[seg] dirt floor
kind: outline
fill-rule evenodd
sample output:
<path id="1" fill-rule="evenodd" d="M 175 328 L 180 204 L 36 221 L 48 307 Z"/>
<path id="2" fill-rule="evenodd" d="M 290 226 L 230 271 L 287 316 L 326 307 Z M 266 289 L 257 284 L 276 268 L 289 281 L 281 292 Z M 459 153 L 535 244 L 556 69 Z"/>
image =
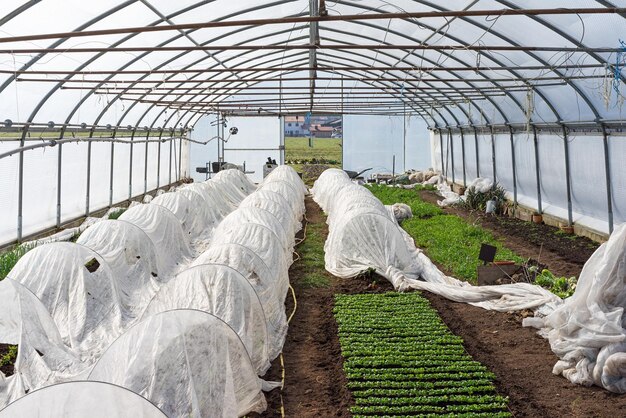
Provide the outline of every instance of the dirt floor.
<path id="1" fill-rule="evenodd" d="M 626 396 L 615 395 L 599 388 L 588 388 L 572 385 L 562 377 L 553 375 L 551 371 L 556 359 L 547 342 L 530 329 L 522 328 L 520 315 L 491 312 L 463 304 L 451 302 L 435 295 L 425 294 L 453 332 L 464 339 L 467 351 L 497 375 L 496 384 L 500 393 L 510 397 L 510 408 L 514 417 L 603 417 L 611 418 L 626 417 Z M 337 293 L 355 293 L 391 291 L 390 283 L 379 279 L 375 288 L 371 289 L 371 280 L 361 279 L 341 280 L 326 273 L 330 286 L 313 288 L 302 284 L 303 272 L 297 261 L 289 272 L 296 295 L 297 309 L 292 320 L 284 349 L 285 388 L 282 392 L 278 389 L 267 394 L 268 409 L 261 417 L 280 417 L 283 404 L 285 417 L 348 417 L 352 401 L 342 369 L 342 359 L 337 334 L 337 326 L 332 314 L 333 295 Z M 583 263 L 567 260 L 565 248 L 543 249 L 541 261 L 560 274 L 578 274 Z M 505 242 L 522 255 L 536 258 L 536 244 L 525 243 L 522 237 L 513 237 Z M 307 216 L 310 222 L 323 222 L 320 209 L 311 199 L 307 198 Z M 278 358 L 265 378 L 269 380 L 280 380 L 282 369 Z M 293 300 L 288 296 L 287 305 L 288 315 L 293 311 Z M 496 235 L 505 235 L 494 228 Z"/>

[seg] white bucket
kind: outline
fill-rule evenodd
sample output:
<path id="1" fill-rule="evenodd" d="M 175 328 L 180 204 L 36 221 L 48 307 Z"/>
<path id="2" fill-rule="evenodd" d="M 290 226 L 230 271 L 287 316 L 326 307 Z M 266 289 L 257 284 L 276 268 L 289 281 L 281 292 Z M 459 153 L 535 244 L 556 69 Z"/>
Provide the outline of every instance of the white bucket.
<path id="1" fill-rule="evenodd" d="M 496 203 L 494 200 L 490 200 L 486 202 L 486 213 L 489 214 L 494 213 L 496 209 Z"/>

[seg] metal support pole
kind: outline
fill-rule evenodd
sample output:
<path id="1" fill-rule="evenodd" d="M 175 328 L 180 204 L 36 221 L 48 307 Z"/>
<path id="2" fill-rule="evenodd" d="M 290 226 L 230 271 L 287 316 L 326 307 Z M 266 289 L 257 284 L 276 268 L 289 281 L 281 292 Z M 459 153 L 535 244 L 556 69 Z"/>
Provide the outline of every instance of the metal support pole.
<path id="1" fill-rule="evenodd" d="M 284 116 L 280 116 L 279 119 L 279 146 L 280 150 L 279 154 L 280 164 L 283 165 L 285 164 L 285 144 L 284 125 L 285 121 Z"/>
<path id="2" fill-rule="evenodd" d="M 463 181 L 463 186 L 465 187 L 467 186 L 466 175 L 466 168 L 465 151 L 464 134 L 462 128 L 459 128 L 460 132 L 461 143 L 462 149 L 462 161 Z"/>
<path id="3" fill-rule="evenodd" d="M 109 207 L 112 207 L 113 203 L 113 191 L 114 185 L 113 187 L 114 173 L 114 156 L 115 144 L 113 141 L 111 144 L 111 155 L 110 164 L 111 162 L 110 169 L 110 180 L 109 201 Z M 118 130 L 114 130 L 111 138 L 115 138 L 117 131 Z"/>
<path id="4" fill-rule="evenodd" d="M 496 184 L 497 180 L 496 156 L 495 141 L 495 136 L 493 126 L 490 126 L 491 141 L 492 157 L 492 167 L 493 183 Z"/>
<path id="5" fill-rule="evenodd" d="M 445 174 L 444 173 L 444 166 L 445 168 L 444 159 L 443 142 L 443 138 L 442 131 L 440 130 L 438 130 L 440 142 L 440 147 L 441 167 L 441 175 Z"/>
<path id="6" fill-rule="evenodd" d="M 475 149 L 476 165 L 476 177 L 480 179 L 480 169 L 479 148 L 479 144 L 477 131 L 476 127 L 473 128 L 474 134 Z"/>
<path id="7" fill-rule="evenodd" d="M 514 199 L 513 214 L 515 217 L 516 210 L 518 203 L 517 177 L 516 168 L 516 158 L 514 140 L 514 136 L 512 127 L 508 127 L 510 128 L 510 141 L 511 151 L 512 165 L 513 187 L 513 193 Z"/>
<path id="8" fill-rule="evenodd" d="M 149 142 L 146 142 L 145 145 L 144 166 L 144 197 L 147 193 L 148 189 L 148 158 Z M 146 141 L 148 141 L 150 137 L 150 129 L 146 134 Z"/>
<path id="9" fill-rule="evenodd" d="M 62 183 L 62 151 L 63 145 L 58 143 L 57 169 L 57 194 L 56 217 L 56 227 L 59 228 L 61 227 L 61 205 Z"/>
<path id="10" fill-rule="evenodd" d="M 168 180 L 168 186 L 172 184 L 172 158 L 173 148 L 172 150 L 173 145 L 173 141 L 170 140 L 169 143 L 169 161 Z"/>
<path id="11" fill-rule="evenodd" d="M 392 158 L 392 181 L 395 185 L 395 169 L 396 159 L 396 155 L 394 154 Z"/>
<path id="12" fill-rule="evenodd" d="M 607 201 L 608 222 L 609 226 L 609 233 L 612 233 L 614 228 L 613 212 L 612 195 L 612 190 L 611 171 L 609 155 L 609 136 L 604 125 L 602 125 L 603 135 L 603 144 L 604 154 L 605 170 Z"/>
<path id="13" fill-rule="evenodd" d="M 90 197 L 91 187 L 90 183 L 91 175 L 91 165 L 92 147 L 92 143 L 90 140 L 87 147 L 87 160 L 86 191 L 85 211 L 85 215 L 87 218 L 90 214 Z M 90 134 L 90 139 L 93 133 L 93 128 Z"/>
<path id="14" fill-rule="evenodd" d="M 535 126 L 533 126 L 533 137 L 534 147 L 535 169 L 536 178 L 537 198 L 537 210 L 540 215 L 543 211 L 542 208 L 541 182 L 540 165 L 539 153 L 538 144 L 538 139 L 537 130 Z"/>
<path id="15" fill-rule="evenodd" d="M 157 178 L 156 189 L 158 190 L 160 186 L 160 181 L 161 161 L 161 146 L 162 130 L 160 130 L 158 138 L 157 161 Z"/>
<path id="16" fill-rule="evenodd" d="M 572 195 L 571 190 L 571 176 L 570 169 L 569 152 L 569 148 L 567 132 L 567 128 L 563 124 L 562 129 L 563 135 L 564 153 L 566 177 L 566 190 L 567 194 L 568 216 L 568 226 L 572 227 L 573 221 Z"/>
<path id="17" fill-rule="evenodd" d="M 179 139 L 179 148 L 178 169 L 179 167 L 178 174 L 178 181 L 179 181 L 183 178 L 182 159 L 182 148 L 183 142 L 182 135 Z"/>
<path id="18" fill-rule="evenodd" d="M 22 149 L 19 154 L 18 181 L 18 201 L 17 234 L 17 242 L 21 243 L 22 238 L 23 234 L 23 191 L 24 155 Z M 22 135 L 20 142 L 20 148 L 24 147 L 25 141 L 25 135 Z M 22 129 L 28 129 L 28 126 L 27 126 Z"/>
<path id="19" fill-rule="evenodd" d="M 455 174 L 454 170 L 455 166 L 454 155 L 454 150 L 452 133 L 451 129 L 448 129 L 449 146 L 451 159 L 452 171 L 451 169 L 452 175 L 452 182 L 454 185 L 455 181 Z"/>
<path id="20" fill-rule="evenodd" d="M 403 112 L 403 169 L 406 173 L 407 168 L 406 165 L 406 136 L 407 132 L 406 125 L 406 103 L 404 103 Z"/>
<path id="21" fill-rule="evenodd" d="M 134 148 L 133 139 L 134 141 L 135 130 L 133 130 L 130 140 L 130 146 L 129 173 L 129 181 L 128 198 L 129 202 L 132 198 L 133 173 L 133 166 Z"/>

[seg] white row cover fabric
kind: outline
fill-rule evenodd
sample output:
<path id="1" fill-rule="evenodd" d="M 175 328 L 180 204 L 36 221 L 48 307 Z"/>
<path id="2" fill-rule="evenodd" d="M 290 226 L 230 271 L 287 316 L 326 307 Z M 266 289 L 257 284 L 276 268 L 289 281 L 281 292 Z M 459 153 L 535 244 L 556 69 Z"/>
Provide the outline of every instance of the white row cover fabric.
<path id="1" fill-rule="evenodd" d="M 0 418 L 57 418 L 61 417 L 68 418 L 123 418 L 128 416 L 147 418 L 168 418 L 165 414 L 153 404 L 141 396 L 125 388 L 105 382 L 87 381 L 75 381 L 52 385 L 32 392 L 11 404 L 6 408 L 0 411 Z"/>
<path id="2" fill-rule="evenodd" d="M 195 310 L 174 310 L 153 315 L 132 327 L 112 344 L 95 365 L 89 376 L 89 380 L 109 382 L 126 388 L 152 401 L 169 417 L 219 417 L 227 418 L 244 415 L 250 412 L 262 412 L 266 407 L 265 399 L 261 391 L 262 384 L 252 366 L 244 345 L 234 331 L 223 321 L 208 313 Z"/>
<path id="3" fill-rule="evenodd" d="M 122 306 L 134 316 L 138 315 L 145 307 L 159 287 L 160 281 L 157 254 L 154 244 L 143 230 L 131 223 L 118 220 L 106 220 L 94 225 L 81 234 L 76 242 L 98 253 L 112 269 L 113 276 L 116 282 Z"/>
<path id="4" fill-rule="evenodd" d="M 368 196 L 372 193 L 364 187 L 354 187 L 351 181 L 339 171 L 331 169 L 321 175 L 312 190 L 314 198 L 328 213 L 329 234 L 325 247 L 326 270 L 340 277 L 353 277 L 371 267 L 385 277 L 400 291 L 412 289 L 429 291 L 455 301 L 469 303 L 489 310 L 506 311 L 534 308 L 537 318 L 526 320 L 526 324 L 544 328 L 542 333 L 550 339 L 553 350 L 561 359 L 554 368 L 555 373 L 562 374 L 574 383 L 595 384 L 620 393 L 626 393 L 626 318 L 623 313 L 626 305 L 626 226 L 619 227 L 609 241 L 601 246 L 584 267 L 576 293 L 565 302 L 540 286 L 524 283 L 494 286 L 474 286 L 443 274 L 415 245 L 411 237 L 398 225 L 390 211 L 376 204 Z M 360 205 L 349 206 L 345 200 L 361 201 Z"/>
<path id="5" fill-rule="evenodd" d="M 617 393 L 626 393 L 626 290 L 626 224 L 622 224 L 613 233 L 608 242 L 601 245 L 586 263 L 580 275 L 574 295 L 567 299 L 556 310 L 545 317 L 529 318 L 524 319 L 524 325 L 541 328 L 540 334 L 549 339 L 552 350 L 560 358 L 553 370 L 555 374 L 561 374 L 572 382 L 588 386 L 595 384 Z"/>
<path id="6" fill-rule="evenodd" d="M 227 214 L 235 206 L 226 200 L 228 194 L 244 201 L 251 186 L 234 173 L 224 177 L 237 183 L 229 186 L 226 179 L 182 187 L 172 192 L 162 193 L 149 204 L 134 204 L 117 220 L 103 220 L 86 229 L 76 243 L 53 243 L 40 246 L 27 253 L 0 285 L 0 296 L 8 302 L 0 307 L 0 343 L 20 344 L 14 374 L 7 379 L 0 373 L 0 405 L 6 405 L 37 389 L 62 382 L 92 378 L 118 384 L 140 394 L 157 405 L 169 416 L 234 416 L 265 409 L 265 400 L 259 388 L 272 389 L 273 385 L 259 379 L 282 349 L 287 329 L 284 301 L 289 284 L 288 269 L 291 263 L 296 219 L 289 200 L 266 190 L 248 201 L 256 203 Z M 198 242 L 212 243 L 206 252 L 193 262 Z M 292 196 L 305 189 L 300 179 L 296 185 L 284 184 Z M 194 246 L 189 243 L 191 225 L 201 225 Z M 185 368 L 171 366 L 182 357 L 187 359 Z M 211 318 L 191 321 L 184 319 L 190 315 Z M 159 385 L 149 385 L 157 375 Z M 222 212 L 228 215 L 221 226 Z M 136 352 L 146 354 L 137 359 Z"/>
<path id="7" fill-rule="evenodd" d="M 188 234 L 185 234 L 179 221 L 171 211 L 161 206 L 153 204 L 141 204 L 129 209 L 120 216 L 119 219 L 133 224 L 139 227 L 149 236 L 156 248 L 159 263 L 159 270 L 163 272 L 172 272 L 179 269 L 180 265 L 185 263 L 188 258 L 192 256 Z"/>
<path id="8" fill-rule="evenodd" d="M 170 210 L 176 217 L 180 223 L 183 230 L 186 233 L 192 238 L 194 238 L 203 231 L 194 228 L 193 221 L 196 217 L 191 215 L 192 207 L 191 201 L 188 198 L 181 194 L 175 193 L 165 193 L 156 197 L 150 201 L 151 204 L 158 205 Z"/>
<path id="9" fill-rule="evenodd" d="M 272 389 L 273 385 L 258 379 L 282 350 L 287 328 L 284 301 L 288 286 L 288 273 L 294 241 L 285 231 L 296 231 L 294 214 L 287 200 L 273 192 L 260 192 L 255 201 L 277 213 L 251 205 L 233 213 L 216 235 L 209 250 L 192 263 L 192 255 L 200 246 L 190 247 L 183 225 L 193 225 L 200 217 L 205 224 L 216 225 L 223 216 L 212 202 L 221 200 L 223 212 L 234 207 L 223 199 L 222 190 L 244 196 L 251 187 L 239 190 L 237 186 L 227 186 L 225 181 L 181 187 L 175 192 L 160 194 L 156 203 L 134 205 L 117 220 L 105 220 L 91 226 L 79 238 L 79 243 L 55 243 L 38 247 L 28 253 L 0 285 L 0 295 L 8 302 L 0 307 L 0 343 L 20 344 L 14 374 L 7 379 L 0 373 L 0 404 L 5 405 L 37 389 L 65 381 L 86 379 L 95 363 L 99 364 L 107 380 L 140 393 L 171 416 L 223 416 L 211 411 L 223 411 L 225 417 L 261 410 L 266 406 L 259 388 Z M 208 335 L 202 330 L 197 346 L 212 347 L 201 354 L 217 359 L 222 368 L 186 362 L 188 369 L 202 371 L 206 376 L 202 388 L 192 387 L 202 380 L 186 380 L 184 371 L 174 371 L 166 377 L 159 371 L 160 386 L 144 387 L 144 383 L 154 378 L 157 369 L 142 366 L 168 365 L 181 355 L 190 358 L 177 343 L 196 333 L 185 329 L 190 323 L 179 321 L 183 314 L 155 325 L 150 322 L 161 315 L 169 315 L 172 309 L 198 310 L 224 325 L 206 324 L 217 332 L 225 326 L 241 346 L 229 354 L 215 333 Z M 143 344 L 152 348 L 139 352 L 153 354 L 138 361 L 133 354 Z M 184 194 L 191 196 L 200 207 L 183 210 L 189 199 Z M 155 329 L 170 330 L 180 325 L 177 332 L 156 335 Z M 224 354 L 236 359 L 237 369 L 224 360 Z M 304 190 L 300 179 L 290 190 Z M 151 330 L 139 336 L 134 330 L 143 328 Z M 209 242 L 208 237 L 200 234 L 197 241 Z M 102 355 L 113 351 L 124 358 Z M 222 347 L 217 351 L 206 339 Z M 213 229 L 210 225 L 204 232 L 209 236 Z M 113 348 L 120 344 L 126 348 L 119 351 Z M 125 346 L 119 341 L 132 341 Z"/>
<path id="10" fill-rule="evenodd" d="M 119 335 L 127 316 L 122 306 L 120 294 L 113 272 L 106 261 L 98 254 L 89 248 L 73 243 L 52 243 L 35 248 L 23 256 L 9 273 L 8 278 L 23 285 L 39 298 L 54 320 L 64 343 L 69 347 L 87 355 L 98 354 L 110 343 L 112 336 Z"/>
<path id="11" fill-rule="evenodd" d="M 260 300 L 251 284 L 239 272 L 228 266 L 213 264 L 206 264 L 189 268 L 162 287 L 149 304 L 143 315 L 144 319 L 161 312 L 177 309 L 195 309 L 210 313 L 227 323 L 241 338 L 259 375 L 263 375 L 270 366 L 268 354 L 268 334 L 265 315 Z"/>
<path id="12" fill-rule="evenodd" d="M 224 181 L 230 184 L 234 185 L 242 191 L 246 195 L 253 193 L 257 188 L 255 184 L 241 171 L 237 169 L 227 169 L 218 172 L 213 178 L 220 181 Z"/>
<path id="13" fill-rule="evenodd" d="M 284 307 L 284 300 L 279 293 L 276 276 L 259 256 L 252 250 L 240 244 L 214 244 L 194 261 L 191 266 L 198 266 L 214 264 L 228 266 L 232 268 L 248 280 L 253 287 L 262 305 L 267 323 L 269 338 L 269 351 L 268 355 L 271 360 L 275 359 L 282 350 L 287 332 L 287 319 Z"/>

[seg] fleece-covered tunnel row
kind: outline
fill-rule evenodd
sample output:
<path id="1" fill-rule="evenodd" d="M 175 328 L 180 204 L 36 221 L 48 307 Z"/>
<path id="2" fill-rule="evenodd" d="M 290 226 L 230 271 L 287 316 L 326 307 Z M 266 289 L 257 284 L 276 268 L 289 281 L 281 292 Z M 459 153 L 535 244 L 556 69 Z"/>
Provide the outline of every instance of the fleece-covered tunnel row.
<path id="1" fill-rule="evenodd" d="M 572 382 L 589 386 L 594 384 L 617 393 L 626 393 L 626 335 L 625 320 L 626 296 L 623 285 L 626 268 L 626 224 L 616 228 L 607 243 L 601 245 L 585 265 L 573 296 L 563 300 L 542 287 L 528 283 L 486 286 L 474 286 L 446 275 L 415 245 L 413 239 L 399 225 L 391 207 L 386 207 L 365 187 L 353 183 L 343 170 L 329 169 L 320 176 L 311 191 L 315 200 L 328 215 L 329 235 L 325 244 L 325 266 L 330 273 L 343 278 L 354 277 L 371 268 L 389 280 L 397 290 L 404 291 L 412 289 L 428 291 L 458 302 L 465 302 L 485 309 L 506 312 L 527 309 L 535 310 L 535 318 L 526 318 L 524 325 L 539 328 L 541 335 L 549 339 L 552 349 L 559 359 L 554 368 L 554 373 L 561 374 Z"/>
<path id="2" fill-rule="evenodd" d="M 287 328 L 284 303 L 289 287 L 288 269 L 304 209 L 305 186 L 292 168 L 278 167 L 258 188 L 239 170 L 226 170 L 205 183 L 186 185 L 156 197 L 151 203 L 132 206 L 117 220 L 100 221 L 86 229 L 75 243 L 51 243 L 38 246 L 26 254 L 0 284 L 0 294 L 5 302 L 0 319 L 2 343 L 19 345 L 14 375 L 0 377 L 1 416 L 34 415 L 43 410 L 65 416 L 78 416 L 102 403 L 104 408 L 138 416 L 232 417 L 266 409 L 263 391 L 276 385 L 260 378 L 282 350 Z"/>

